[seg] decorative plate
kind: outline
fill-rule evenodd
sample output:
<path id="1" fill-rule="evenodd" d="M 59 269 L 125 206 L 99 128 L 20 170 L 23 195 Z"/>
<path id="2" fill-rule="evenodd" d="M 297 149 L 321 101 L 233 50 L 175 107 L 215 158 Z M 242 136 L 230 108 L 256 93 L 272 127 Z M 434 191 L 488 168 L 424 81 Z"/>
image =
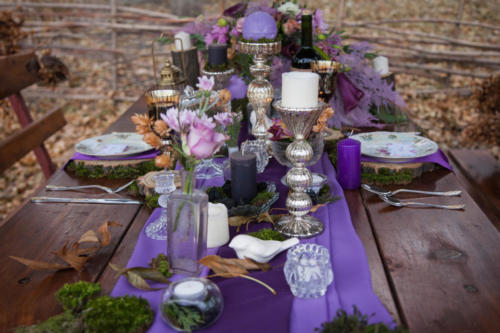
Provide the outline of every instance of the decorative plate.
<path id="1" fill-rule="evenodd" d="M 142 153 L 154 148 L 143 141 L 143 136 L 139 134 L 131 132 L 124 132 L 122 133 L 115 133 L 89 138 L 81 141 L 75 145 L 75 151 L 82 154 L 104 158 L 118 158 Z"/>
<path id="2" fill-rule="evenodd" d="M 398 132 L 392 132 L 378 131 L 380 132 L 363 133 L 350 136 L 353 139 L 361 142 L 361 153 L 364 155 L 374 157 L 382 161 L 391 162 L 402 162 L 421 157 L 427 156 L 435 153 L 438 149 L 438 145 L 433 141 L 427 138 L 412 133 Z"/>

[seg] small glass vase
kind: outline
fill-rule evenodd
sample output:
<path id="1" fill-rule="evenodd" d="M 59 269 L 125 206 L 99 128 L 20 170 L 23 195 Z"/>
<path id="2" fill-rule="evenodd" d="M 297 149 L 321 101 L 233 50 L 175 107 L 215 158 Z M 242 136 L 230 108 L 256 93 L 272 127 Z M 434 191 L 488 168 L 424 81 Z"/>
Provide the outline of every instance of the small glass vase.
<path id="1" fill-rule="evenodd" d="M 181 173 L 181 178 L 182 182 L 181 187 L 172 193 L 169 198 L 167 208 L 168 219 L 167 228 L 167 256 L 172 269 L 174 273 L 189 276 L 198 276 L 201 272 L 202 266 L 198 261 L 206 255 L 207 245 L 208 200 L 207 194 L 203 191 L 196 189 L 196 175 L 195 171 L 183 171 Z"/>

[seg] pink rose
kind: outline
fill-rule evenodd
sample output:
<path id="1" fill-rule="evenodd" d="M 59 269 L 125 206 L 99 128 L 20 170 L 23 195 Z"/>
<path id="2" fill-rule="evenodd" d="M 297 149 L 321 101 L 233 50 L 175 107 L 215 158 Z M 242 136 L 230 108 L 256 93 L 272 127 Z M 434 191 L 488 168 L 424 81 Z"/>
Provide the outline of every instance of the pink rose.
<path id="1" fill-rule="evenodd" d="M 190 154 L 198 159 L 202 159 L 211 157 L 222 145 L 228 138 L 226 135 L 216 132 L 211 126 L 207 126 L 207 122 L 195 120 L 192 125 L 189 133 L 186 140 L 187 145 L 190 151 Z"/>
<path id="2" fill-rule="evenodd" d="M 286 23 L 283 26 L 283 31 L 287 36 L 291 36 L 302 26 L 294 19 L 288 19 Z"/>

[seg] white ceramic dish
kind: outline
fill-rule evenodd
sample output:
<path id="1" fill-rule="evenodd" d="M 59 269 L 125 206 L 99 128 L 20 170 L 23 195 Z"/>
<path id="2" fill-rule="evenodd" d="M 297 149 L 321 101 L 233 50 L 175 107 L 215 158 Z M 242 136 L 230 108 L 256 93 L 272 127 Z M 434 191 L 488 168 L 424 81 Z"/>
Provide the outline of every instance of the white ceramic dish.
<path id="1" fill-rule="evenodd" d="M 421 157 L 424 157 L 435 153 L 439 149 L 437 144 L 433 141 L 427 138 L 412 133 L 398 132 L 392 132 L 378 131 L 380 132 L 363 133 L 350 136 L 350 138 L 361 142 L 361 154 L 379 159 L 386 162 L 402 162 Z"/>
<path id="2" fill-rule="evenodd" d="M 151 146 L 143 141 L 143 136 L 139 134 L 130 132 L 125 132 L 121 133 L 115 133 L 89 138 L 81 141 L 75 145 L 75 151 L 82 154 L 103 158 L 117 158 L 139 154 L 154 149 Z"/>

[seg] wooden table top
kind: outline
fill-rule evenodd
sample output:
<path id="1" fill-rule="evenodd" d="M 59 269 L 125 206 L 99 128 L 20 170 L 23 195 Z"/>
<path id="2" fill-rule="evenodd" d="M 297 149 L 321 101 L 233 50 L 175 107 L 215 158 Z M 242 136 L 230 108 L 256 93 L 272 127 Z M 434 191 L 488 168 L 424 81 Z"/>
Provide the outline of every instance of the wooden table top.
<path id="1" fill-rule="evenodd" d="M 413 332 L 500 332 L 500 234 L 459 182 L 453 173 L 442 169 L 424 175 L 407 188 L 442 191 L 459 189 L 465 191 L 460 198 L 425 197 L 418 200 L 439 203 L 466 203 L 466 209 L 462 211 L 389 207 L 375 196 L 358 190 L 345 192 L 354 227 L 363 243 L 368 257 L 374 290 L 396 321 L 408 327 Z M 107 265 L 110 261 L 120 266 L 125 266 L 135 246 L 139 234 L 150 213 L 146 207 L 130 205 L 40 204 L 28 202 L 0 226 L 1 277 L 0 290 L 0 331 L 4 332 L 18 326 L 36 323 L 62 311 L 53 295 L 64 283 L 84 280 L 101 282 L 105 293 L 111 292 L 117 278 Z M 123 226 L 112 230 L 112 243 L 92 258 L 81 273 L 72 270 L 56 272 L 33 271 L 8 257 L 12 255 L 39 260 L 51 260 L 51 251 L 60 247 L 69 239 L 75 240 L 88 229 L 95 229 L 106 220 L 116 220 Z M 145 100 L 141 98 L 106 131 L 135 131 L 129 116 L 146 111 Z M 77 185 L 95 183 L 96 180 L 80 179 L 60 168 L 47 182 L 56 185 Z M 118 186 L 124 181 L 100 180 L 106 186 Z M 61 196 L 82 196 L 79 192 L 60 192 Z M 92 196 L 105 197 L 97 191 Z M 41 190 L 37 195 L 46 195 L 45 191 Z"/>

